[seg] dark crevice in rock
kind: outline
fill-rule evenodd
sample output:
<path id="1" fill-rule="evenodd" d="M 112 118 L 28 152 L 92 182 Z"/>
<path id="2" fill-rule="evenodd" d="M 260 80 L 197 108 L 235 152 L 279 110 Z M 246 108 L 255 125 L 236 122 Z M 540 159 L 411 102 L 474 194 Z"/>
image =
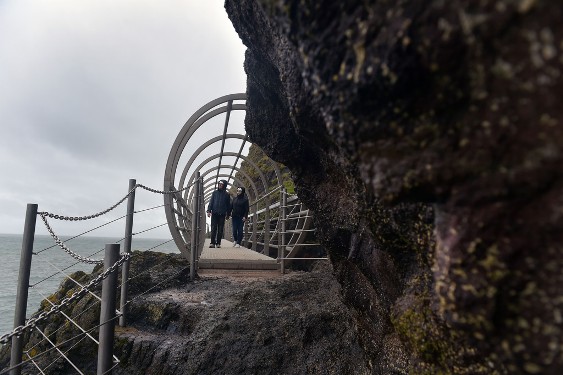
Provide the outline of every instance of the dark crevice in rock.
<path id="1" fill-rule="evenodd" d="M 226 0 L 226 10 L 247 49 L 246 58 L 248 109 L 245 124 L 250 137 L 270 156 L 291 169 L 299 197 L 314 211 L 317 236 L 330 254 L 346 302 L 354 311 L 372 373 L 450 373 L 461 374 L 544 373 L 555 374 L 563 371 L 559 344 L 562 328 L 560 291 L 563 286 L 562 208 L 563 116 L 558 100 L 563 94 L 562 66 L 563 8 L 551 1 L 496 1 L 366 2 Z M 397 366 L 381 367 L 390 360 Z"/>

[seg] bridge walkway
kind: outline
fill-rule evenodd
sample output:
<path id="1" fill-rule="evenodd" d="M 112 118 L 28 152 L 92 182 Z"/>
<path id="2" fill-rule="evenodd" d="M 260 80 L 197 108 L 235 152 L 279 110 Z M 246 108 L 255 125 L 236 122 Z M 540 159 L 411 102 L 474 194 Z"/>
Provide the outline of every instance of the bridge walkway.
<path id="1" fill-rule="evenodd" d="M 210 239 L 205 239 L 203 250 L 199 259 L 198 269 L 225 269 L 248 270 L 279 270 L 279 265 L 276 259 L 264 255 L 242 246 L 238 248 L 233 247 L 233 242 L 227 240 L 223 240 L 220 248 L 209 248 L 210 243 Z"/>

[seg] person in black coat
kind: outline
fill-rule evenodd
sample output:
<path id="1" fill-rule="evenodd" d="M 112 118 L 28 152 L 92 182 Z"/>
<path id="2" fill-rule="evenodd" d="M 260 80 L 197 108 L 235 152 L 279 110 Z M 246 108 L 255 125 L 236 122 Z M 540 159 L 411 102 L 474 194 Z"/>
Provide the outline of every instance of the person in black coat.
<path id="1" fill-rule="evenodd" d="M 227 181 L 223 180 L 219 180 L 217 189 L 213 192 L 207 208 L 207 216 L 211 218 L 211 242 L 210 249 L 215 247 L 220 248 L 221 240 L 223 236 L 225 220 L 229 218 L 231 207 L 231 199 L 229 194 L 226 190 L 227 185 Z"/>
<path id="2" fill-rule="evenodd" d="M 232 210 L 231 214 L 232 218 L 233 235 L 234 241 L 234 247 L 240 247 L 243 237 L 243 228 L 244 222 L 248 219 L 249 207 L 249 202 L 248 198 L 245 193 L 245 187 L 237 187 L 237 194 L 235 198 L 233 198 L 232 205 Z"/>

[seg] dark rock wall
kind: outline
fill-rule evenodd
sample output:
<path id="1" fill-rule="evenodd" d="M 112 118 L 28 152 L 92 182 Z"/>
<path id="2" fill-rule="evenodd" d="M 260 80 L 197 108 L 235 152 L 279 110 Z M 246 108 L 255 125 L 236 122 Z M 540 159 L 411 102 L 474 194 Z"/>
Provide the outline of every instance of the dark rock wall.
<path id="1" fill-rule="evenodd" d="M 226 10 L 246 47 L 247 105 L 246 128 L 253 142 L 292 171 L 299 197 L 315 211 L 319 238 L 329 251 L 347 303 L 356 310 L 372 373 L 562 373 L 563 238 L 563 108 L 560 104 L 563 93 L 563 7 L 559 1 L 538 0 L 458 1 L 280 1 L 226 0 Z"/>
<path id="2" fill-rule="evenodd" d="M 97 365 L 98 347 L 95 341 L 99 336 L 100 301 L 102 282 L 93 291 L 60 309 L 62 313 L 55 313 L 37 325 L 37 330 L 29 330 L 23 335 L 24 349 L 22 374 L 36 374 L 41 373 L 53 375 L 77 373 L 76 369 L 61 356 L 62 351 L 84 374 L 95 374 Z M 130 262 L 129 301 L 134 301 L 148 291 L 155 293 L 184 285 L 189 276 L 189 265 L 181 255 L 160 253 L 149 251 L 133 251 Z M 91 274 L 77 271 L 61 282 L 58 290 L 42 301 L 39 309 L 31 316 L 37 316 L 41 313 L 50 311 L 53 305 L 58 305 L 81 290 L 75 282 L 86 285 L 103 272 L 103 265 L 96 265 Z M 0 347 L 0 373 L 5 374 L 9 366 L 11 345 Z M 123 341 L 118 338 L 115 343 L 116 353 L 121 361 L 142 361 L 142 356 L 131 358 L 123 354 L 121 347 Z M 127 323 L 131 324 L 140 319 L 132 311 L 128 316 Z M 50 342 L 57 344 L 61 352 L 54 350 Z M 146 373 L 147 368 L 140 372 L 130 371 L 127 374 Z M 158 373 L 170 373 L 157 366 Z M 121 272 L 118 271 L 118 284 L 121 285 Z M 156 322 L 152 322 L 154 330 L 160 328 Z M 120 296 L 118 291 L 116 303 L 118 309 Z M 79 327 L 69 321 L 70 317 Z M 33 357 L 33 364 L 28 356 Z M 86 337 L 86 333 L 94 339 Z M 169 316 L 163 317 L 170 320 Z"/>
<path id="3" fill-rule="evenodd" d="M 339 285 L 326 269 L 322 273 L 320 269 L 312 272 L 294 272 L 289 275 L 246 280 L 242 277 L 206 276 L 182 286 L 139 298 L 131 307 L 132 326 L 117 331 L 118 349 L 116 353 L 122 362 L 114 371 L 115 375 L 144 374 L 218 374 L 285 374 L 290 375 L 313 374 L 336 374 L 359 375 L 369 374 L 364 357 L 364 352 L 359 344 L 351 312 L 337 296 Z"/>

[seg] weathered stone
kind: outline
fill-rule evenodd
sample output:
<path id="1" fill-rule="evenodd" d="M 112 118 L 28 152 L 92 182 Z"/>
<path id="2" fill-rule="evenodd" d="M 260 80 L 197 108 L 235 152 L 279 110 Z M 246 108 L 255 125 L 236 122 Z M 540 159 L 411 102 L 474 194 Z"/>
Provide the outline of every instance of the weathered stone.
<path id="1" fill-rule="evenodd" d="M 116 327 L 114 353 L 121 363 L 113 370 L 113 374 L 304 374 L 369 374 L 353 316 L 340 297 L 340 286 L 332 275 L 332 270 L 327 262 L 318 263 L 312 272 L 290 272 L 282 277 L 278 271 L 249 271 L 212 274 L 188 281 L 187 263 L 181 255 L 135 251 L 131 268 L 130 301 L 126 327 Z M 81 340 L 80 332 L 62 316 L 57 314 L 40 328 L 49 333 L 57 332 L 49 338 L 66 351 L 66 355 L 85 373 L 96 373 L 98 347 L 89 339 Z M 61 359 L 56 351 L 45 351 L 51 347 L 35 332 L 26 338 L 26 348 L 46 374 L 67 374 L 75 371 L 68 362 Z M 99 302 L 87 295 L 64 311 L 86 329 L 97 327 L 99 320 Z M 65 281 L 52 297 L 54 303 L 74 289 L 74 283 Z M 9 347 L 5 346 L 0 353 L 0 369 L 5 369 L 9 361 Z M 100 272 L 99 266 L 93 274 L 74 274 L 86 283 Z M 36 369 L 28 362 L 24 367 L 23 374 L 36 374 Z M 92 330 L 92 336 L 98 338 L 98 330 Z M 77 335 L 78 339 L 63 343 Z"/>
<path id="2" fill-rule="evenodd" d="M 275 160 L 284 163 L 293 173 L 298 195 L 315 213 L 317 233 L 331 255 L 347 303 L 357 311 L 358 322 L 373 373 L 395 373 L 380 367 L 391 358 L 409 357 L 408 371 L 415 373 L 563 373 L 562 337 L 563 244 L 563 107 L 558 103 L 563 94 L 563 9 L 557 2 L 545 0 L 515 1 L 377 1 L 367 2 L 226 0 L 226 10 L 246 47 L 248 109 L 245 122 L 250 138 Z"/>
<path id="3" fill-rule="evenodd" d="M 118 329 L 118 357 L 125 360 L 114 373 L 121 374 L 141 373 L 152 374 L 305 374 L 369 374 L 363 360 L 358 363 L 358 358 L 364 358 L 352 316 L 339 297 L 339 285 L 331 275 L 330 269 L 326 266 L 313 272 L 294 272 L 282 277 L 257 278 L 220 276 L 204 277 L 179 289 L 171 289 L 141 298 L 132 305 L 132 328 Z"/>

